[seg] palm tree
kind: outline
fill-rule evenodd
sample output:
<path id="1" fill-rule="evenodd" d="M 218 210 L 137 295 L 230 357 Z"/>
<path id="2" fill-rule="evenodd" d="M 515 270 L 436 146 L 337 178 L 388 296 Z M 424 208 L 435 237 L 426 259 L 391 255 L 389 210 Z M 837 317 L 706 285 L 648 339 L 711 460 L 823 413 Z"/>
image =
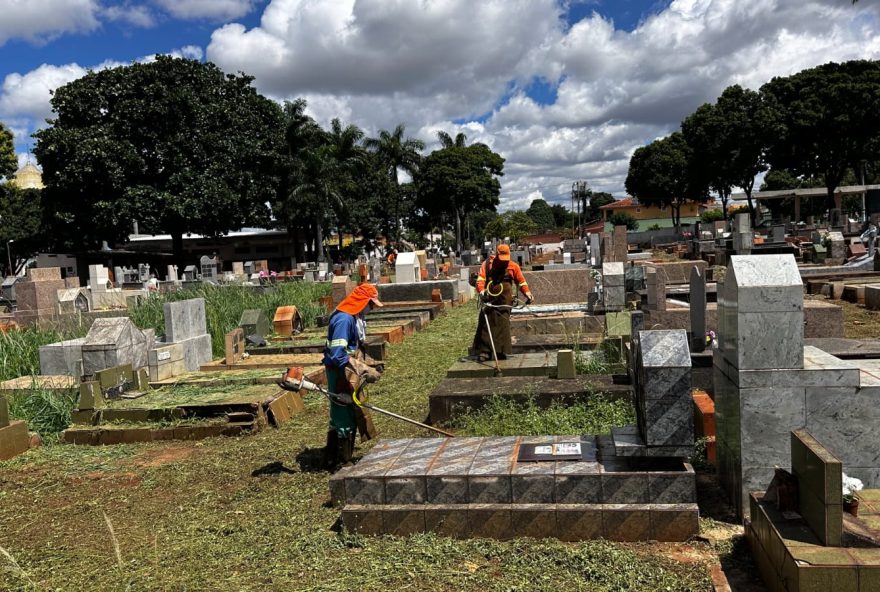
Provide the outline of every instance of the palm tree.
<path id="1" fill-rule="evenodd" d="M 349 196 L 354 193 L 352 185 L 358 167 L 364 163 L 364 153 L 360 143 L 364 136 L 364 132 L 354 124 L 350 124 L 344 127 L 338 118 L 334 118 L 331 123 L 331 129 L 327 136 L 327 146 L 329 154 L 336 162 L 334 173 L 339 199 L 335 202 L 336 208 L 338 240 L 340 253 L 343 247 L 343 226 L 348 220 L 351 210 L 343 196 Z"/>
<path id="2" fill-rule="evenodd" d="M 367 138 L 364 142 L 365 148 L 374 152 L 381 157 L 387 168 L 393 186 L 394 214 L 393 227 L 396 241 L 400 239 L 400 221 L 401 195 L 398 171 L 402 169 L 412 175 L 416 174 L 421 158 L 420 151 L 426 147 L 421 140 L 410 138 L 405 138 L 405 127 L 402 123 L 397 125 L 393 131 L 380 130 L 378 138 Z"/>
<path id="3" fill-rule="evenodd" d="M 339 177 L 340 173 L 340 165 L 333 154 L 330 146 L 324 145 L 306 152 L 302 159 L 302 168 L 290 193 L 291 198 L 302 205 L 313 213 L 314 219 L 315 237 L 318 261 L 324 261 L 323 228 L 323 222 L 329 207 L 340 212 L 344 207 L 344 202 L 340 189 Z"/>
<path id="4" fill-rule="evenodd" d="M 467 143 L 467 136 L 463 133 L 459 132 L 454 139 L 446 132 L 441 130 L 437 132 L 437 136 L 443 148 L 459 148 L 466 147 Z"/>

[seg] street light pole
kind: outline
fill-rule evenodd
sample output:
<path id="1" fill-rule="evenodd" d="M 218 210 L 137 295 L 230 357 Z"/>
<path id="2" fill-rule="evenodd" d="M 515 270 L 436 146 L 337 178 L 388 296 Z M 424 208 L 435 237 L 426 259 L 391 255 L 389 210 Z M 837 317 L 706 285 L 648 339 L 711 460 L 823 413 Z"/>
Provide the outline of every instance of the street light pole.
<path id="1" fill-rule="evenodd" d="M 14 275 L 14 271 L 12 266 L 11 257 L 11 251 L 10 244 L 15 241 L 13 240 L 15 239 L 11 239 L 7 240 L 7 253 L 8 263 L 9 275 Z"/>

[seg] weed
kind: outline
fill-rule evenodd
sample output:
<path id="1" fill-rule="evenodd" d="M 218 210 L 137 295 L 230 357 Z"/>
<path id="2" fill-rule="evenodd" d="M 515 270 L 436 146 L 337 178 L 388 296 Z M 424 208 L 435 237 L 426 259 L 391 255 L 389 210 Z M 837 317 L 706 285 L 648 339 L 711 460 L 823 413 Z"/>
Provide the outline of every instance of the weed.
<path id="1" fill-rule="evenodd" d="M 610 433 L 611 428 L 635 423 L 634 409 L 631 404 L 625 401 L 611 401 L 597 395 L 585 402 L 564 406 L 555 403 L 546 409 L 541 409 L 531 397 L 526 403 L 512 403 L 504 397 L 492 397 L 484 408 L 459 417 L 454 423 L 459 433 L 476 436 L 507 435 L 550 435 L 595 434 Z"/>

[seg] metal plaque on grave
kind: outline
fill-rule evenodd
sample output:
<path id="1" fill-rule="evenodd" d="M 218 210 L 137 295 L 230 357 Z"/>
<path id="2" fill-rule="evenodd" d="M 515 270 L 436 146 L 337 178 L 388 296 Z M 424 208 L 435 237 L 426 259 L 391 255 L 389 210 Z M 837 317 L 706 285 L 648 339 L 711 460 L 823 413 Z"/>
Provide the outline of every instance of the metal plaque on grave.
<path id="1" fill-rule="evenodd" d="M 542 462 L 564 460 L 587 460 L 584 448 L 581 442 L 577 441 L 567 442 L 525 443 L 521 444 L 517 460 L 519 462 Z"/>

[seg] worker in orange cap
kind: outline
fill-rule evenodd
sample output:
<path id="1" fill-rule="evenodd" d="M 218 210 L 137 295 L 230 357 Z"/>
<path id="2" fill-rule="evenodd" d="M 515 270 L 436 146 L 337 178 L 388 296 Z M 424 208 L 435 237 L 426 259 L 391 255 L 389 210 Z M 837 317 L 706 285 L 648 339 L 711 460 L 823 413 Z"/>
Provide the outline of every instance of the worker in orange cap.
<path id="1" fill-rule="evenodd" d="M 324 352 L 323 363 L 327 380 L 327 387 L 330 392 L 341 394 L 354 394 L 362 381 L 371 382 L 378 380 L 379 372 L 364 363 L 362 346 L 365 339 L 365 313 L 374 306 L 382 307 L 376 286 L 365 283 L 357 286 L 337 307 L 329 319 L 327 340 Z M 362 440 L 369 440 L 376 435 L 369 411 L 357 405 L 342 405 L 330 402 L 330 422 L 327 437 L 326 460 L 331 467 L 350 461 L 354 450 L 356 432 L 360 432 Z"/>
<path id="2" fill-rule="evenodd" d="M 481 266 L 476 283 L 476 288 L 483 303 L 505 307 L 501 308 L 486 307 L 480 316 L 473 346 L 474 355 L 482 359 L 488 359 L 492 357 L 491 345 L 493 341 L 499 359 L 504 359 L 513 352 L 510 327 L 510 312 L 517 289 L 524 295 L 527 305 L 533 303 L 533 297 L 520 267 L 516 262 L 511 261 L 510 248 L 508 244 L 499 244 L 496 250 L 496 254 L 489 257 Z M 493 339 L 490 341 L 489 330 Z"/>

